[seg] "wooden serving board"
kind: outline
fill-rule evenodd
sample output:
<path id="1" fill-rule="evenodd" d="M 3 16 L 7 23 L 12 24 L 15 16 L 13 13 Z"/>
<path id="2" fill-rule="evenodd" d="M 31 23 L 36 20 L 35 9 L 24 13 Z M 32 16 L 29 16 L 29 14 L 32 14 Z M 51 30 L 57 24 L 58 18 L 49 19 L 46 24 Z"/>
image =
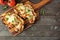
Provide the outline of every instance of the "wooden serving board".
<path id="1" fill-rule="evenodd" d="M 43 6 L 47 3 L 51 1 L 49 0 L 43 0 L 40 2 L 36 4 L 33 3 L 28 0 L 25 0 L 27 1 L 23 3 L 26 4 L 26 3 L 31 5 L 32 6 L 34 10 L 36 10 L 42 7 Z M 28 24 L 26 28 L 24 30 L 32 26 L 32 24 Z M 36 22 L 39 18 L 39 13 L 37 13 Z M 15 36 L 20 33 L 22 32 L 20 32 L 13 35 L 14 36 Z M 7 11 L 8 12 L 10 9 Z M 11 7 L 11 9 L 12 9 L 12 8 Z M 37 12 L 38 11 L 36 11 L 36 12 Z"/>

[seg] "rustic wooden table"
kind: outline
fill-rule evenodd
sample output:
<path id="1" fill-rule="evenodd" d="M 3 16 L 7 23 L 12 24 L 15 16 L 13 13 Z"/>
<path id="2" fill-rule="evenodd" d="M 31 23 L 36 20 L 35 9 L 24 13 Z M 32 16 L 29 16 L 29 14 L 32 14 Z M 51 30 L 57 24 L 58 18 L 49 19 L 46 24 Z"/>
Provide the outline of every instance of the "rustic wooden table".
<path id="1" fill-rule="evenodd" d="M 40 20 L 36 22 L 38 23 L 36 23 L 30 28 L 26 30 L 17 36 L 16 37 L 12 37 L 12 36 L 9 32 L 6 27 L 2 22 L 0 19 L 0 40 L 20 40 L 18 39 L 23 40 L 59 40 L 60 34 L 60 0 L 52 0 L 52 2 L 51 3 L 46 5 L 39 10 L 40 13 L 40 10 L 44 9 L 45 11 L 45 15 L 41 15 Z M 41 0 L 29 0 L 35 3 L 37 3 Z M 0 6 L 0 13 L 1 15 L 4 11 L 1 9 L 4 7 Z"/>

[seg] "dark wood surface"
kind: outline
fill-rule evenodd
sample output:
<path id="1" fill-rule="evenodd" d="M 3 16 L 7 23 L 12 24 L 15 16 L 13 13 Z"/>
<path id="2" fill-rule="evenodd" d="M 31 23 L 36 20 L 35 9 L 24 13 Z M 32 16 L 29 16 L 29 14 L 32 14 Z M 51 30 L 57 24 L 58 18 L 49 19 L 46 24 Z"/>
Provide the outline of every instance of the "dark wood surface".
<path id="1" fill-rule="evenodd" d="M 1 20 L 0 21 L 0 40 L 59 40 L 60 34 L 60 0 L 51 0 L 52 2 L 46 5 L 39 10 L 38 9 L 39 13 L 43 8 L 45 11 L 45 15 L 41 15 L 40 18 L 40 20 L 36 22 L 38 23 L 36 23 L 30 28 L 26 30 L 17 36 L 15 37 L 12 36 L 7 29 L 7 27 L 3 24 Z M 29 0 L 35 3 L 37 3 L 41 0 Z M 1 9 L 4 7 L 0 6 L 0 13 L 1 15 L 4 11 Z"/>

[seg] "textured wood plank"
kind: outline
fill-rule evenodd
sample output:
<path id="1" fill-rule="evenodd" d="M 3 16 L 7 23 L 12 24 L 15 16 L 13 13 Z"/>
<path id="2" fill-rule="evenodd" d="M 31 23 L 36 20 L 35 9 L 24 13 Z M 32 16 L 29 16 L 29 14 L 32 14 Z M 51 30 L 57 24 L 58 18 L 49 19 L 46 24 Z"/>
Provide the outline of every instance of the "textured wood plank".
<path id="1" fill-rule="evenodd" d="M 41 16 L 41 19 L 35 24 L 38 25 L 54 25 L 56 23 L 55 16 Z"/>
<path id="2" fill-rule="evenodd" d="M 60 32 L 60 26 L 50 26 L 48 25 L 49 26 L 45 25 L 36 26 L 36 25 L 26 30 L 17 36 L 22 37 L 50 37 L 48 36 L 56 37 L 60 36 L 59 34 L 60 34 L 59 30 Z M 12 36 L 7 30 L 3 30 L 1 31 L 0 32 L 0 36 Z"/>
<path id="3" fill-rule="evenodd" d="M 43 9 L 45 10 L 45 15 L 48 16 L 53 16 L 60 15 L 60 0 L 56 1 L 58 0 L 51 0 L 51 3 L 47 5 L 40 9 L 40 10 Z"/>
<path id="4" fill-rule="evenodd" d="M 58 38 L 56 37 L 13 37 L 15 38 L 11 37 L 0 37 L 1 40 L 58 40 Z"/>

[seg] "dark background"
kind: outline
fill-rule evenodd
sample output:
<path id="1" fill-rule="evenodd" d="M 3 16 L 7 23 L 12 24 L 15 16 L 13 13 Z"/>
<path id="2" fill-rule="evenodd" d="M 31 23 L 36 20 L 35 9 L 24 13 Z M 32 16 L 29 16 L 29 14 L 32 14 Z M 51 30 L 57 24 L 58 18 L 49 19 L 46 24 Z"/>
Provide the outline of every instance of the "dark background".
<path id="1" fill-rule="evenodd" d="M 36 23 L 30 28 L 26 30 L 20 34 L 18 36 L 14 37 L 10 34 L 6 27 L 2 22 L 0 19 L 0 40 L 60 40 L 60 0 L 51 0 L 52 2 L 46 5 L 39 10 L 38 9 L 39 13 L 43 8 L 45 10 L 45 14 L 40 16 L 40 20 L 38 21 L 36 22 L 38 23 Z M 42 0 L 29 0 L 32 1 L 33 3 L 37 3 Z M 0 6 L 0 13 L 1 15 L 4 11 L 1 9 L 4 7 Z"/>

